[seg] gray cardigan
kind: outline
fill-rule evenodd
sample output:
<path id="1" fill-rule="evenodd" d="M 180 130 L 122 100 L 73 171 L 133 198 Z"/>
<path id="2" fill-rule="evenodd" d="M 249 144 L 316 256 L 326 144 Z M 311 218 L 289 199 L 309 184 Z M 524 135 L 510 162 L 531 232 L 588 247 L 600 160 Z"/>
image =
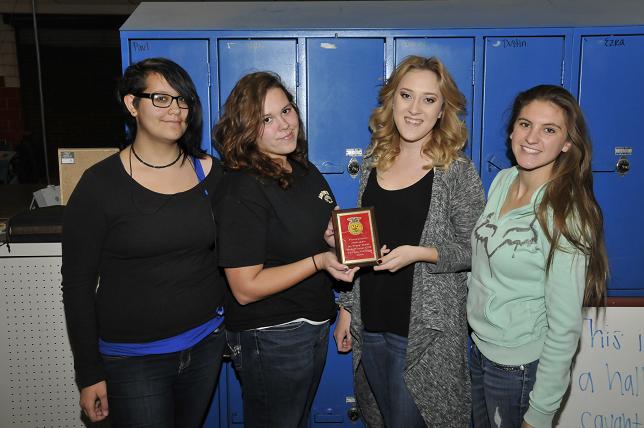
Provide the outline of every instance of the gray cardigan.
<path id="1" fill-rule="evenodd" d="M 484 208 L 485 198 L 480 178 L 471 161 L 461 156 L 446 169 L 435 168 L 430 207 L 420 240 L 421 246 L 438 248 L 439 259 L 436 264 L 423 262 L 416 263 L 414 268 L 408 341 L 407 360 L 404 379 L 428 427 L 468 427 L 471 409 L 470 380 L 467 364 L 467 341 L 468 333 L 465 308 L 467 288 L 467 274 L 471 261 L 471 249 L 470 236 L 475 223 Z M 376 403 L 360 365 L 362 324 L 360 308 L 360 282 L 357 278 L 352 290 L 341 294 L 338 302 L 352 313 L 351 332 L 353 339 L 353 354 L 354 384 L 357 400 L 365 422 L 370 427 L 382 427 L 383 422 Z M 363 164 L 358 199 L 359 205 L 372 167 L 372 162 L 367 157 Z"/>

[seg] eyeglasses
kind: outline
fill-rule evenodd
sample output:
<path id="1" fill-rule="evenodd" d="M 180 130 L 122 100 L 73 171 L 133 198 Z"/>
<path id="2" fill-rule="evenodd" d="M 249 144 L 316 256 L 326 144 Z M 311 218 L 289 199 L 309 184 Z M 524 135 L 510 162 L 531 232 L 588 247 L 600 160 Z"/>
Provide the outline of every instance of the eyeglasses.
<path id="1" fill-rule="evenodd" d="M 160 93 L 138 93 L 134 96 L 141 98 L 147 98 L 151 99 L 152 103 L 155 107 L 162 108 L 166 108 L 170 107 L 173 101 L 176 100 L 177 104 L 180 109 L 189 109 L 189 105 L 188 100 L 182 96 L 172 96 L 168 94 Z"/>

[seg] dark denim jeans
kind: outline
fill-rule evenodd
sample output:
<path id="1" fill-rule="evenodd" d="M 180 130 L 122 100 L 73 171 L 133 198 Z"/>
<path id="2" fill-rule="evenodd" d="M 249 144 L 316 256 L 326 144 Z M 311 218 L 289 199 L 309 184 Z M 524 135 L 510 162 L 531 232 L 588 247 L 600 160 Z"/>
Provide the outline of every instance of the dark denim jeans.
<path id="1" fill-rule="evenodd" d="M 522 425 L 523 417 L 529 406 L 529 394 L 534 385 L 539 360 L 516 366 L 509 366 L 496 363 L 486 358 L 472 341 L 470 349 L 470 359 L 473 417 L 473 428 L 518 428 Z"/>
<path id="2" fill-rule="evenodd" d="M 228 343 L 232 351 L 234 366 L 240 378 L 243 398 L 244 424 L 245 428 L 303 428 L 308 427 L 310 410 L 323 372 L 327 353 L 329 326 L 328 322 L 321 325 L 312 325 L 305 322 L 295 322 L 287 325 L 259 330 L 255 329 L 240 332 L 226 331 Z"/>
<path id="3" fill-rule="evenodd" d="M 224 327 L 223 325 L 193 347 L 180 352 L 136 357 L 126 357 L 102 356 L 103 362 L 107 377 L 107 386 L 110 424 L 112 428 L 128 427 L 181 428 L 200 428 L 207 413 L 219 375 L 222 355 L 225 345 Z"/>
<path id="4" fill-rule="evenodd" d="M 424 421 L 404 381 L 403 376 L 406 363 L 407 338 L 391 333 L 379 333 L 362 331 L 362 341 L 363 347 L 361 360 L 367 379 L 376 399 L 380 411 L 387 427 L 393 428 L 400 427 L 413 428 L 426 426 Z"/>

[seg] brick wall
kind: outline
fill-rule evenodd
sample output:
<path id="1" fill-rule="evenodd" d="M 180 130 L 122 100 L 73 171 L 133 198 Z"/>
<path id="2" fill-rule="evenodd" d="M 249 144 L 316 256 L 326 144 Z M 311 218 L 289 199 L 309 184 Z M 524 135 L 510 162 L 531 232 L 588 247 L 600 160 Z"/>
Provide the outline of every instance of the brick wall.
<path id="1" fill-rule="evenodd" d="M 9 25 L 0 23 L 0 147 L 5 143 L 11 148 L 15 148 L 22 139 L 24 128 L 22 114 L 22 105 L 20 93 L 20 83 L 16 50 L 15 32 L 13 27 Z"/>

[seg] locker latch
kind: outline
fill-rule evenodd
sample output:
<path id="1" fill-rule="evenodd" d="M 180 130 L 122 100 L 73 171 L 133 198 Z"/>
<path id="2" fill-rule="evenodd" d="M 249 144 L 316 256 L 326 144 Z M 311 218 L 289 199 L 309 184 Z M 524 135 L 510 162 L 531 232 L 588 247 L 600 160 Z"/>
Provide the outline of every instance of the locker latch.
<path id="1" fill-rule="evenodd" d="M 618 159 L 617 163 L 615 168 L 617 173 L 622 176 L 629 172 L 630 168 L 630 163 L 629 161 L 626 157 L 622 156 L 622 157 Z"/>
<path id="2" fill-rule="evenodd" d="M 356 178 L 360 171 L 360 164 L 357 159 L 358 157 L 362 157 L 363 153 L 361 148 L 347 148 L 346 151 L 346 156 L 350 158 L 347 167 L 347 171 L 352 178 Z"/>

